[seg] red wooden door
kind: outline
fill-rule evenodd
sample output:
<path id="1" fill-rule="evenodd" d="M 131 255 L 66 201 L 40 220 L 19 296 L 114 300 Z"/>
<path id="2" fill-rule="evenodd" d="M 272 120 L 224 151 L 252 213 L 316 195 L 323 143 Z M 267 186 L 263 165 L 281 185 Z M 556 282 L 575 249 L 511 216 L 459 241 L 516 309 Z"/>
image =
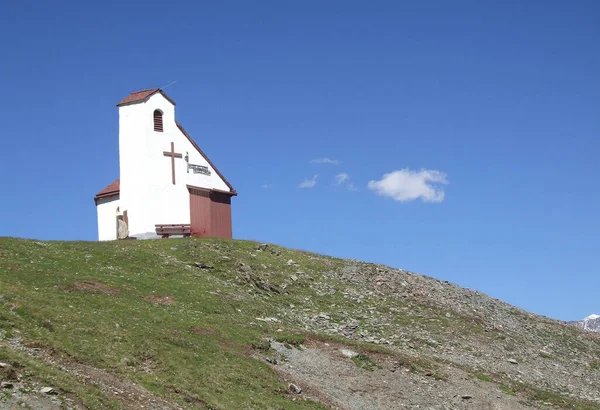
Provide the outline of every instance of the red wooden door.
<path id="1" fill-rule="evenodd" d="M 190 194 L 190 219 L 192 236 L 211 236 L 211 204 L 210 193 L 207 191 L 190 188 L 189 190 Z"/>
<path id="2" fill-rule="evenodd" d="M 221 193 L 213 192 L 210 194 L 211 200 L 211 235 L 215 237 L 226 238 L 232 238 L 231 202 L 231 196 Z"/>

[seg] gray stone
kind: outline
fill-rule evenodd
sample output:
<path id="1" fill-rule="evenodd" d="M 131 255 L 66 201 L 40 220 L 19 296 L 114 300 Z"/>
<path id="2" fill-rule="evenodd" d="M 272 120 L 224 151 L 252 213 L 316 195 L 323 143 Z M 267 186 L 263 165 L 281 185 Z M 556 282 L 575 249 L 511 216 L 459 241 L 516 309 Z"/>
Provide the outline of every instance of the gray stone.
<path id="1" fill-rule="evenodd" d="M 143 240 L 154 239 L 158 239 L 162 238 L 155 232 L 145 232 L 143 233 L 138 233 L 133 236 L 129 236 L 128 239 L 136 239 Z"/>
<path id="2" fill-rule="evenodd" d="M 259 245 L 258 244 L 257 250 L 262 251 L 266 250 L 268 248 L 268 244 L 264 243 Z"/>
<path id="3" fill-rule="evenodd" d="M 359 356 L 359 353 L 356 352 L 348 349 L 341 349 L 340 352 L 346 357 L 350 358 L 354 358 Z"/>
<path id="4" fill-rule="evenodd" d="M 120 218 L 118 219 L 117 220 L 117 238 L 120 239 L 124 239 L 128 237 L 129 233 L 127 223 L 125 223 L 125 221 Z"/>
<path id="5" fill-rule="evenodd" d="M 274 323 L 279 322 L 279 319 L 278 319 L 274 317 L 268 317 L 264 318 L 255 318 L 260 321 Z"/>
<path id="6" fill-rule="evenodd" d="M 194 266 L 201 269 L 214 269 L 214 266 L 205 264 L 204 263 L 194 262 Z"/>
<path id="7" fill-rule="evenodd" d="M 42 387 L 44 388 L 40 389 L 40 393 L 44 394 L 53 395 L 57 394 L 57 392 L 51 387 Z"/>
<path id="8" fill-rule="evenodd" d="M 512 358 L 511 358 L 507 360 L 509 363 L 517 365 L 515 364 L 518 364 L 517 360 Z"/>
<path id="9" fill-rule="evenodd" d="M 0 388 L 13 388 L 13 384 L 12 383 L 7 381 L 4 381 L 0 383 Z"/>
<path id="10" fill-rule="evenodd" d="M 300 394 L 302 391 L 301 387 L 293 383 L 290 383 L 289 386 L 290 393 L 291 392 L 295 394 Z"/>
<path id="11" fill-rule="evenodd" d="M 297 264 L 291 259 L 289 259 L 286 263 L 288 266 L 295 265 Z"/>
<path id="12" fill-rule="evenodd" d="M 9 366 L 9 365 L 8 363 L 0 362 L 0 368 L 4 368 Z"/>

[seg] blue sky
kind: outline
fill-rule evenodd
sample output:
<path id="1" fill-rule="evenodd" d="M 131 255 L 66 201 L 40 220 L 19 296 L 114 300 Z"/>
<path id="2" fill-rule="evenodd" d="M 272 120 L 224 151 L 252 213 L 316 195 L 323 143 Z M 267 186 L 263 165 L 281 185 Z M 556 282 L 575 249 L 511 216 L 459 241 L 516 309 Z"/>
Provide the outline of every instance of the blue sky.
<path id="1" fill-rule="evenodd" d="M 0 33 L 4 39 L 0 68 L 2 91 L 0 235 L 49 239 L 96 239 L 96 217 L 93 195 L 118 176 L 117 115 L 115 104 L 132 90 L 162 86 L 177 81 L 165 90 L 177 103 L 177 118 L 241 194 L 233 200 L 234 236 L 333 255 L 383 263 L 457 283 L 543 315 L 569 320 L 600 312 L 597 292 L 600 287 L 600 188 L 600 80 L 600 4 L 596 1 L 434 1 L 412 2 L 299 1 L 213 2 L 172 1 L 106 2 L 8 2 L 0 14 Z"/>

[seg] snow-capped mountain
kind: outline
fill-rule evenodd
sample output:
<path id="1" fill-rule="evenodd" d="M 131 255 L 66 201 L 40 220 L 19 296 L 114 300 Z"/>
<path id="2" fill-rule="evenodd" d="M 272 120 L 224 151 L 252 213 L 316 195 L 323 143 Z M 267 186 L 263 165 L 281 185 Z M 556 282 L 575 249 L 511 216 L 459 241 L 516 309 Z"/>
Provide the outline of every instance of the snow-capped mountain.
<path id="1" fill-rule="evenodd" d="M 581 320 L 572 322 L 571 323 L 582 329 L 596 332 L 600 332 L 600 315 L 593 314 Z"/>

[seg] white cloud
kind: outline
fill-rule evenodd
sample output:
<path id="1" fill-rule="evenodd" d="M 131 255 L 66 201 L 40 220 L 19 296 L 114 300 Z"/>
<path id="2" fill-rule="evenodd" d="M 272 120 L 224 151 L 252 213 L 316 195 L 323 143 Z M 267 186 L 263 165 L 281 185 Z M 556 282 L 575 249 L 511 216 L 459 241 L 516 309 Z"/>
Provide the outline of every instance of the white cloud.
<path id="1" fill-rule="evenodd" d="M 339 173 L 339 174 L 335 176 L 335 181 L 337 185 L 340 185 L 349 180 L 349 176 L 348 174 L 344 172 L 345 173 Z"/>
<path id="2" fill-rule="evenodd" d="M 431 185 L 434 184 L 448 184 L 446 173 L 434 170 L 426 170 L 414 171 L 407 169 L 401 169 L 383 175 L 382 179 L 377 181 L 369 181 L 368 188 L 376 192 L 378 195 L 390 197 L 397 201 L 404 202 L 415 200 L 421 198 L 423 202 L 442 202 L 444 199 L 444 190 L 438 186 Z"/>
<path id="3" fill-rule="evenodd" d="M 312 188 L 316 185 L 317 181 L 318 175 L 313 175 L 315 176 L 311 179 L 306 179 L 302 182 L 300 183 L 299 188 Z"/>
<path id="4" fill-rule="evenodd" d="M 261 185 L 261 188 L 266 189 L 272 188 L 271 187 L 272 185 L 268 183 L 265 183 Z"/>
<path id="5" fill-rule="evenodd" d="M 343 172 L 338 174 L 335 176 L 335 181 L 336 185 L 344 185 L 348 190 L 353 191 L 357 191 L 357 189 L 353 183 L 351 181 L 349 176 L 347 172 Z"/>
<path id="6" fill-rule="evenodd" d="M 317 159 L 313 159 L 309 162 L 313 163 L 326 164 L 338 165 L 342 162 L 340 160 L 336 160 L 328 158 L 315 158 Z"/>

